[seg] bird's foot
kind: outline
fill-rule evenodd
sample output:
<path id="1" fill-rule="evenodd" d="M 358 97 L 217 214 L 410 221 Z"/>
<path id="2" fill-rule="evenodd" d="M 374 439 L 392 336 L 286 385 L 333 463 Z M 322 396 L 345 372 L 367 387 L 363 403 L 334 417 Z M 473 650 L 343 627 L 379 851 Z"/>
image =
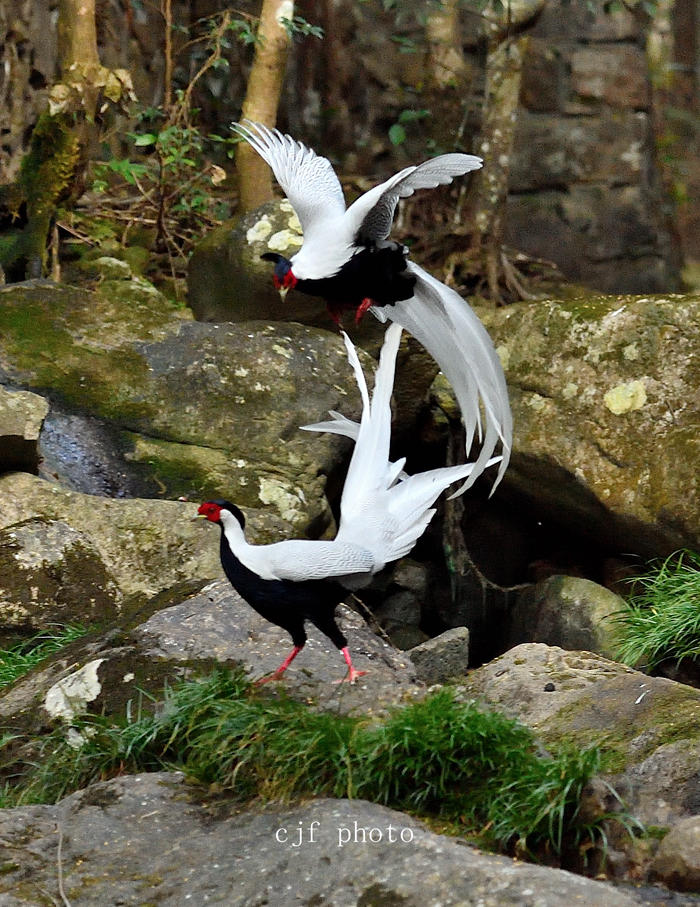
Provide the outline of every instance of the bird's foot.
<path id="1" fill-rule="evenodd" d="M 367 673 L 366 671 L 358 671 L 353 665 L 349 650 L 347 646 L 346 646 L 341 649 L 341 653 L 348 667 L 348 673 L 345 677 L 335 683 L 354 683 L 357 678 Z"/>
<path id="2" fill-rule="evenodd" d="M 281 680 L 284 672 L 276 671 L 271 674 L 264 677 L 260 678 L 254 682 L 254 686 L 261 686 L 270 682 Z"/>
<path id="3" fill-rule="evenodd" d="M 371 306 L 375 305 L 375 301 L 369 298 L 364 298 L 358 307 L 355 314 L 355 322 L 358 326 L 362 318 Z"/>
<path id="4" fill-rule="evenodd" d="M 357 678 L 364 675 L 368 673 L 367 671 L 359 671 L 352 667 L 351 667 L 347 675 L 343 678 L 339 680 L 334 681 L 335 684 L 350 683 L 354 683 Z"/>
<path id="5" fill-rule="evenodd" d="M 262 678 L 255 682 L 256 687 L 257 686 L 282 679 L 283 674 L 302 649 L 304 645 L 298 646 L 295 645 L 291 653 L 279 667 L 271 674 Z"/>

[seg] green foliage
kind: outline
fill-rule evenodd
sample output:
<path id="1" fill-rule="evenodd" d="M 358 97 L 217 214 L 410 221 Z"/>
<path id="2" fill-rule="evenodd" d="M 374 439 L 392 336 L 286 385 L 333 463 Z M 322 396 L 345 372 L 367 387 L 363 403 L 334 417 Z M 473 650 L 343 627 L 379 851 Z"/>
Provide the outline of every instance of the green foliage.
<path id="1" fill-rule="evenodd" d="M 649 573 L 636 578 L 635 582 L 643 589 L 630 600 L 626 609 L 615 617 L 619 636 L 618 656 L 623 663 L 631 665 L 642 664 L 651 671 L 665 659 L 674 659 L 678 662 L 685 658 L 694 658 L 700 655 L 700 559 L 693 552 L 683 551 L 655 564 Z"/>
<path id="2" fill-rule="evenodd" d="M 281 18 L 281 24 L 285 29 L 290 38 L 310 36 L 322 39 L 324 35 L 323 28 L 313 25 L 301 16 L 294 16 L 292 20 Z"/>
<path id="3" fill-rule="evenodd" d="M 43 631 L 4 650 L 0 650 L 0 688 L 9 685 L 32 669 L 48 656 L 54 653 L 69 643 L 83 636 L 87 631 L 84 627 L 75 625 L 58 629 L 54 632 Z"/>
<path id="4" fill-rule="evenodd" d="M 390 127 L 388 134 L 391 142 L 395 147 L 401 144 L 407 139 L 406 125 L 420 121 L 430 116 L 430 111 L 426 109 L 421 109 L 417 110 L 411 109 L 405 109 L 399 114 L 398 121 Z"/>
<path id="5" fill-rule="evenodd" d="M 180 768 L 197 781 L 226 789 L 240 801 L 282 799 L 309 794 L 342 797 L 360 797 L 435 818 L 472 834 L 480 834 L 482 842 L 523 850 L 543 846 L 557 850 L 578 836 L 577 811 L 582 789 L 599 765 L 596 750 L 542 754 L 529 730 L 497 713 L 482 711 L 472 703 L 459 702 L 448 688 L 406 708 L 397 708 L 384 723 L 371 723 L 358 718 L 317 712 L 290 699 L 273 697 L 250 686 L 243 674 L 219 671 L 200 681 L 188 681 L 169 691 L 155 715 L 147 715 L 120 726 L 94 717 L 67 731 L 61 727 L 41 741 L 42 750 L 33 767 L 7 799 L 15 803 L 54 801 L 70 791 L 117 772 Z"/>

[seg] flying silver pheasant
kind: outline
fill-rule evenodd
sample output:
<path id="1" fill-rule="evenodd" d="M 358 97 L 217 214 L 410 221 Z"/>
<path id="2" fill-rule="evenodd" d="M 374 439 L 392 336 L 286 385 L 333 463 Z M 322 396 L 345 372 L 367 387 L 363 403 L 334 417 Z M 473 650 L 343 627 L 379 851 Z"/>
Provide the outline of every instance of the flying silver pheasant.
<path id="1" fill-rule="evenodd" d="M 475 467 L 473 463 L 436 469 L 408 476 L 403 470 L 405 460 L 390 462 L 391 402 L 396 359 L 402 331 L 400 325 L 391 325 L 386 332 L 371 401 L 357 353 L 347 334 L 343 334 L 346 348 L 362 397 L 363 409 L 359 425 L 334 412 L 331 421 L 304 426 L 305 430 L 332 431 L 352 437 L 356 441 L 341 497 L 339 529 L 334 541 L 290 540 L 259 546 L 247 543 L 244 534 L 245 519 L 237 506 L 225 501 L 207 501 L 199 507 L 198 514 L 221 526 L 220 552 L 223 569 L 234 588 L 263 618 L 289 631 L 294 644 L 292 652 L 268 679 L 279 679 L 306 643 L 305 620 L 313 623 L 340 649 L 348 666 L 347 680 L 352 682 L 361 674 L 352 663 L 346 639 L 335 622 L 334 609 L 350 592 L 365 586 L 385 565 L 407 555 L 425 530 L 435 512 L 432 505 L 449 484 L 467 478 Z M 485 465 L 499 463 L 498 456 Z"/>
<path id="2" fill-rule="evenodd" d="M 407 329 L 433 357 L 454 389 L 466 430 L 467 455 L 476 436 L 481 442 L 481 451 L 460 494 L 482 473 L 500 443 L 502 457 L 494 486 L 501 480 L 511 453 L 512 419 L 503 369 L 489 335 L 468 304 L 456 293 L 409 260 L 406 247 L 388 240 L 397 203 L 418 190 L 450 183 L 454 178 L 481 167 L 481 158 L 465 154 L 446 154 L 405 169 L 362 195 L 347 210 L 342 188 L 330 162 L 291 137 L 257 123 L 246 121 L 231 128 L 254 148 L 269 165 L 292 206 L 303 228 L 303 247 L 289 260 L 273 252 L 262 257 L 275 262 L 274 281 L 283 298 L 291 288 L 324 298 L 336 323 L 344 310 L 352 309 L 360 316 L 368 309 L 383 323 L 389 319 Z"/>

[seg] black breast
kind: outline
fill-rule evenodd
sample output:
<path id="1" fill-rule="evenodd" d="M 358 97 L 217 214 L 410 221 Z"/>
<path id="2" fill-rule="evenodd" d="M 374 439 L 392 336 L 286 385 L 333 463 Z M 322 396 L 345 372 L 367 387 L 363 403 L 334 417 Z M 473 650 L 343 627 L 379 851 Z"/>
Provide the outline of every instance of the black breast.
<path id="1" fill-rule="evenodd" d="M 406 272 L 406 251 L 399 243 L 388 242 L 383 244 L 362 247 L 333 277 L 316 280 L 299 280 L 295 287 L 303 292 L 324 298 L 331 308 L 338 311 L 359 307 L 364 300 L 370 298 L 378 307 L 409 299 L 413 294 L 416 278 Z"/>
<path id="2" fill-rule="evenodd" d="M 304 621 L 308 620 L 315 624 L 340 650 L 348 642 L 335 623 L 334 612 L 337 605 L 347 597 L 348 591 L 333 580 L 311 580 L 300 582 L 285 580 L 265 580 L 243 565 L 232 552 L 222 531 L 220 552 L 223 569 L 227 577 L 240 596 L 265 619 L 289 632 L 295 645 L 303 646 L 306 640 Z"/>

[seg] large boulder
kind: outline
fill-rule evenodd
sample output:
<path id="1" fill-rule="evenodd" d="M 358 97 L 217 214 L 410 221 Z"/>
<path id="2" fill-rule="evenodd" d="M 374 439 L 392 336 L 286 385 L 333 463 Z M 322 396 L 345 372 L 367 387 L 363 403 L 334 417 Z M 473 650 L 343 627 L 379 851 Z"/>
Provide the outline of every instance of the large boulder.
<path id="1" fill-rule="evenodd" d="M 4 858 L 0 884 L 0 901 L 8 907 L 34 907 L 54 901 L 53 892 L 68 892 L 70 903 L 109 907 L 119 904 L 156 903 L 162 907 L 218 903 L 233 907 L 256 904 L 327 905 L 331 907 L 410 907 L 444 904 L 492 907 L 573 907 L 636 907 L 660 903 L 648 895 L 551 868 L 481 853 L 461 840 L 433 833 L 411 816 L 367 801 L 322 799 L 289 806 L 270 803 L 265 809 L 243 811 L 219 796 L 212 798 L 186 783 L 183 773 L 160 773 L 121 776 L 70 795 L 57 804 L 0 811 L 0 834 Z M 680 902 L 664 899 L 664 903 L 680 907 Z"/>
<path id="2" fill-rule="evenodd" d="M 26 473 L 13 473 L 0 477 L 0 527 L 8 541 L 22 534 L 24 547 L 34 552 L 37 563 L 48 557 L 46 549 L 49 535 L 58 534 L 55 523 L 60 523 L 64 546 L 72 539 L 90 553 L 90 559 L 85 564 L 86 573 L 95 551 L 99 553 L 104 572 L 98 571 L 89 585 L 96 588 L 112 579 L 121 595 L 152 595 L 179 582 L 199 577 L 217 577 L 221 572 L 217 543 L 192 518 L 196 512 L 195 505 L 175 501 L 141 500 L 118 500 L 75 493 Z M 64 570 L 55 590 L 64 589 L 72 574 Z M 15 582 L 22 583 L 19 565 L 15 564 Z M 75 564 L 75 571 L 80 572 L 79 560 Z M 255 520 L 250 535 L 255 535 Z M 80 607 L 84 610 L 88 606 L 85 601 Z M 67 615 L 71 621 L 80 617 Z"/>
<path id="3" fill-rule="evenodd" d="M 0 724 L 30 738 L 55 719 L 70 722 L 75 716 L 85 713 L 121 718 L 137 691 L 148 698 L 144 706 L 162 700 L 164 687 L 180 678 L 202 676 L 215 665 L 242 666 L 251 677 L 259 678 L 276 670 L 293 645 L 287 632 L 263 619 L 234 591 L 226 579 L 207 584 L 182 583 L 153 598 L 131 613 L 123 613 L 117 622 L 70 644 L 0 694 Z M 344 605 L 337 609 L 337 622 L 348 638 L 355 665 L 366 673 L 353 684 L 337 684 L 347 671 L 343 658 L 332 642 L 312 625 L 308 625 L 308 643 L 286 672 L 282 685 L 287 694 L 304 702 L 314 701 L 318 707 L 332 712 L 380 715 L 391 707 L 425 694 L 409 659 L 373 633 L 364 620 Z"/>
<path id="4" fill-rule="evenodd" d="M 330 322 L 322 299 L 296 294 L 283 304 L 273 284 L 273 264 L 260 260 L 263 253 L 273 252 L 289 258 L 302 246 L 301 226 L 288 201 L 278 200 L 266 204 L 255 210 L 225 223 L 211 231 L 196 245 L 188 265 L 188 303 L 197 320 L 207 322 L 237 322 L 259 319 L 269 321 L 292 320 L 327 328 Z"/>
<path id="5" fill-rule="evenodd" d="M 506 641 L 507 649 L 525 643 L 543 643 L 569 650 L 586 650 L 614 659 L 616 655 L 615 617 L 625 608 L 624 600 L 608 589 L 587 579 L 571 576 L 554 576 L 525 588 L 519 593 L 509 614 Z"/>
<path id="6" fill-rule="evenodd" d="M 700 298 L 691 295 L 662 297 L 593 297 L 523 303 L 482 315 L 501 356 L 509 384 L 514 421 L 514 454 L 503 489 L 529 508 L 534 517 L 551 525 L 574 525 L 580 538 L 612 552 L 636 553 L 644 557 L 666 555 L 681 547 L 700 548 L 700 474 L 697 463 L 700 410 Z"/>
<path id="7" fill-rule="evenodd" d="M 276 533 L 268 541 L 303 532 L 322 533 L 332 521 L 324 496 L 324 476 L 337 465 L 348 443 L 334 436 L 300 432 L 298 426 L 323 418 L 329 408 L 356 415 L 360 398 L 339 336 L 294 324 L 268 325 L 259 321 L 237 325 L 200 324 L 179 316 L 157 292 L 148 290 L 143 281 L 104 281 L 96 293 L 48 284 L 7 288 L 0 293 L 0 331 L 3 337 L 0 377 L 26 387 L 46 389 L 67 411 L 98 419 L 118 434 L 121 460 L 132 470 L 138 467 L 150 486 L 150 496 L 195 498 L 230 497 L 245 507 L 269 507 L 277 519 Z"/>
<path id="8" fill-rule="evenodd" d="M 123 596 L 95 546 L 83 532 L 60 521 L 34 518 L 0 530 L 0 635 L 18 631 L 40 631 L 52 626 L 78 623 L 88 626 L 107 622 L 117 616 Z"/>

